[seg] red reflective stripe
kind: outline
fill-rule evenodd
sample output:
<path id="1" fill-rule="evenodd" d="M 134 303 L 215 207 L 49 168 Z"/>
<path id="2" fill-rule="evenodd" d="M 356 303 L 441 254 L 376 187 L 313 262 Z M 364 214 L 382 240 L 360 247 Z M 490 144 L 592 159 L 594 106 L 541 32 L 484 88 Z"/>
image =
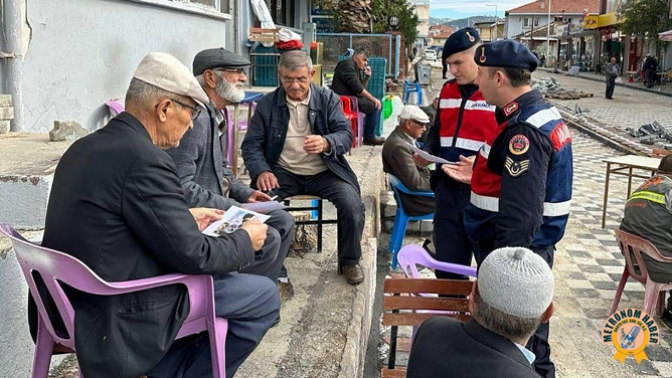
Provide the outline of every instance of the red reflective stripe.
<path id="1" fill-rule="evenodd" d="M 572 139 L 570 131 L 566 124 L 564 122 L 560 122 L 549 135 L 555 150 L 558 151 L 562 149 L 566 144 L 570 143 Z"/>

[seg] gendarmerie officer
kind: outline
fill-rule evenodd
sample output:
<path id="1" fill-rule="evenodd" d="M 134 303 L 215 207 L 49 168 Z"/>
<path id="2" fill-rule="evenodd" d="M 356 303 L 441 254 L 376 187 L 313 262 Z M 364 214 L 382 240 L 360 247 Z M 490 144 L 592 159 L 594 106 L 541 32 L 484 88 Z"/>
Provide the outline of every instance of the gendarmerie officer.
<path id="1" fill-rule="evenodd" d="M 497 119 L 502 132 L 482 147 L 472 166 L 466 163 L 457 167 L 444 167 L 444 171 L 454 177 L 472 184 L 471 202 L 465 211 L 465 227 L 474 247 L 475 258 L 479 264 L 492 250 L 503 247 L 526 247 L 538 254 L 552 267 L 555 245 L 563 237 L 569 214 L 572 185 L 572 154 L 570 133 L 557 109 L 544 100 L 542 95 L 530 87 L 531 73 L 536 69 L 538 62 L 525 45 L 507 39 L 480 46 L 476 51 L 475 60 L 479 66 L 477 83 L 487 102 L 497 106 Z M 526 346 L 536 354 L 535 370 L 544 377 L 555 377 L 555 368 L 550 358 L 550 347 L 548 343 L 549 323 L 543 323 Z"/>
<path id="2" fill-rule="evenodd" d="M 494 114 L 495 107 L 487 104 L 483 96 L 474 83 L 478 69 L 473 57 L 477 47 L 481 44 L 478 32 L 473 28 L 464 28 L 452 34 L 446 41 L 442 55 L 443 61 L 448 63 L 454 79 L 447 82 L 442 89 L 439 100 L 438 113 L 423 149 L 432 154 L 453 162 L 460 162 L 460 156 L 468 157 L 475 155 L 484 142 L 497 134 L 497 125 Z M 469 204 L 470 186 L 453 180 L 439 168 L 431 177 L 431 185 L 436 197 L 436 208 L 434 220 L 434 241 L 437 260 L 466 265 L 471 265 L 472 252 L 463 224 L 463 210 Z M 437 271 L 437 278 L 462 278 L 458 275 Z M 416 164 L 421 167 L 426 167 L 428 162 L 416 156 Z"/>

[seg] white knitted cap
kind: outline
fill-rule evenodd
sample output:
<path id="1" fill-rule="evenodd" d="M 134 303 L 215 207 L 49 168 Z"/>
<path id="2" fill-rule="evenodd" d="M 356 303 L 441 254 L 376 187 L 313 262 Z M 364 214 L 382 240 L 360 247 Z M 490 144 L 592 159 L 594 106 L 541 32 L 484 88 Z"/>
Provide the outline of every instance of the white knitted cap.
<path id="1" fill-rule="evenodd" d="M 478 291 L 483 300 L 491 306 L 507 314 L 522 318 L 538 318 L 546 311 L 552 300 L 554 292 L 554 278 L 550 268 L 544 259 L 528 249 L 519 247 L 508 247 L 498 249 L 490 253 L 480 265 L 478 273 Z"/>

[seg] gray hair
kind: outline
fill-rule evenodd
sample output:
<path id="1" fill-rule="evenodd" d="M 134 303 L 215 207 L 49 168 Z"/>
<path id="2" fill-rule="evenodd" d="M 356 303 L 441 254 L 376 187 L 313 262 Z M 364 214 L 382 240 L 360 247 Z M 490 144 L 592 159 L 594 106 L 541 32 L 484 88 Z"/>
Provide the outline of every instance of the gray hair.
<path id="1" fill-rule="evenodd" d="M 278 66 L 278 70 L 284 70 L 295 71 L 305 67 L 307 68 L 309 72 L 313 70 L 312 60 L 310 56 L 303 51 L 296 50 L 286 52 L 281 55 Z"/>
<path id="2" fill-rule="evenodd" d="M 489 305 L 483 298 L 479 296 L 474 309 L 473 317 L 479 324 L 493 332 L 514 342 L 523 343 L 537 329 L 541 322 L 540 319 L 532 318 L 523 318 L 507 314 Z"/>
<path id="3" fill-rule="evenodd" d="M 204 88 L 206 87 L 206 83 L 203 74 L 201 74 L 194 77 L 196 78 L 196 79 L 199 84 L 202 88 Z"/>
<path id="4" fill-rule="evenodd" d="M 138 79 L 133 78 L 126 93 L 125 100 L 125 108 L 127 109 L 131 107 L 137 110 L 146 110 L 161 99 L 168 98 L 184 98 L 184 97 L 171 92 L 166 91 L 155 86 Z"/>
<path id="5" fill-rule="evenodd" d="M 353 56 L 363 55 L 368 58 L 370 56 L 370 52 L 364 47 L 358 46 L 360 47 L 356 47 L 354 51 Z"/>

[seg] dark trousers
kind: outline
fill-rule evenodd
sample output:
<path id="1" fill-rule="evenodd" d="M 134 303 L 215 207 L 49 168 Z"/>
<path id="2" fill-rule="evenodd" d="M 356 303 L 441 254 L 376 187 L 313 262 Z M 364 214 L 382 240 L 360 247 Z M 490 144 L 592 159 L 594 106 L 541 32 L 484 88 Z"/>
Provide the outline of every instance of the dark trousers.
<path id="1" fill-rule="evenodd" d="M 433 234 L 436 254 L 436 259 L 440 261 L 453 263 L 467 266 L 471 265 L 472 255 L 471 246 L 465 230 L 463 221 L 464 215 L 464 210 L 470 201 L 470 190 L 468 185 L 455 183 L 455 187 L 449 187 L 445 182 L 440 182 L 434 190 L 436 199 L 436 207 L 434 221 L 434 230 Z M 437 278 L 448 279 L 467 279 L 463 276 L 436 270 L 436 274 Z"/>
<path id="2" fill-rule="evenodd" d="M 656 70 L 646 70 L 645 72 L 646 80 L 646 84 L 647 88 L 651 88 L 655 85 L 656 77 Z"/>
<path id="3" fill-rule="evenodd" d="M 337 211 L 338 241 L 338 263 L 349 265 L 358 263 L 361 256 L 361 242 L 364 225 L 364 208 L 359 191 L 354 187 L 329 170 L 310 176 L 296 175 L 284 169 L 276 167 L 273 171 L 281 187 L 275 191 L 279 201 L 292 196 L 300 194 L 315 195 L 327 200 L 335 206 Z"/>
<path id="4" fill-rule="evenodd" d="M 548 342 L 549 336 L 550 322 L 540 324 L 534 334 L 527 343 L 526 348 L 535 354 L 534 369 L 540 375 L 545 378 L 555 378 L 555 367 L 550 358 L 551 350 Z M 492 246 L 483 245 L 472 241 L 472 247 L 474 251 L 475 258 L 479 267 L 482 262 L 492 250 Z M 529 248 L 534 252 L 542 257 L 552 269 L 554 258 L 554 247 L 550 247 L 543 249 L 539 249 Z"/>
<path id="5" fill-rule="evenodd" d="M 284 261 L 292 244 L 294 227 L 295 223 L 295 218 L 290 214 L 284 210 L 277 210 L 266 213 L 271 217 L 266 222 L 270 234 L 272 229 L 278 236 L 280 241 L 277 260 L 274 267 L 280 266 L 279 272 L 274 270 L 272 271 L 276 278 L 287 278 L 288 276 Z M 270 275 L 269 278 L 274 279 Z"/>
<path id="6" fill-rule="evenodd" d="M 609 99 L 610 99 L 614 96 L 613 95 L 615 87 L 615 83 L 616 77 L 607 77 L 605 97 Z"/>
<path id="7" fill-rule="evenodd" d="M 227 378 L 233 377 L 239 367 L 256 347 L 273 323 L 279 318 L 280 300 L 275 282 L 260 276 L 235 273 L 215 277 L 215 315 L 228 320 L 228 330 L 225 347 L 226 371 Z M 156 367 L 146 375 L 152 378 L 212 378 L 211 352 L 208 335 L 202 334 L 196 337 L 176 341 Z"/>
<path id="8" fill-rule="evenodd" d="M 446 75 L 448 70 L 448 64 L 444 62 L 442 62 L 443 69 L 442 70 L 442 78 L 446 79 Z"/>
<path id="9" fill-rule="evenodd" d="M 364 119 L 364 126 L 363 135 L 364 139 L 370 139 L 376 136 L 376 129 L 380 123 L 381 113 L 381 109 L 376 109 L 371 113 L 366 115 Z"/>

